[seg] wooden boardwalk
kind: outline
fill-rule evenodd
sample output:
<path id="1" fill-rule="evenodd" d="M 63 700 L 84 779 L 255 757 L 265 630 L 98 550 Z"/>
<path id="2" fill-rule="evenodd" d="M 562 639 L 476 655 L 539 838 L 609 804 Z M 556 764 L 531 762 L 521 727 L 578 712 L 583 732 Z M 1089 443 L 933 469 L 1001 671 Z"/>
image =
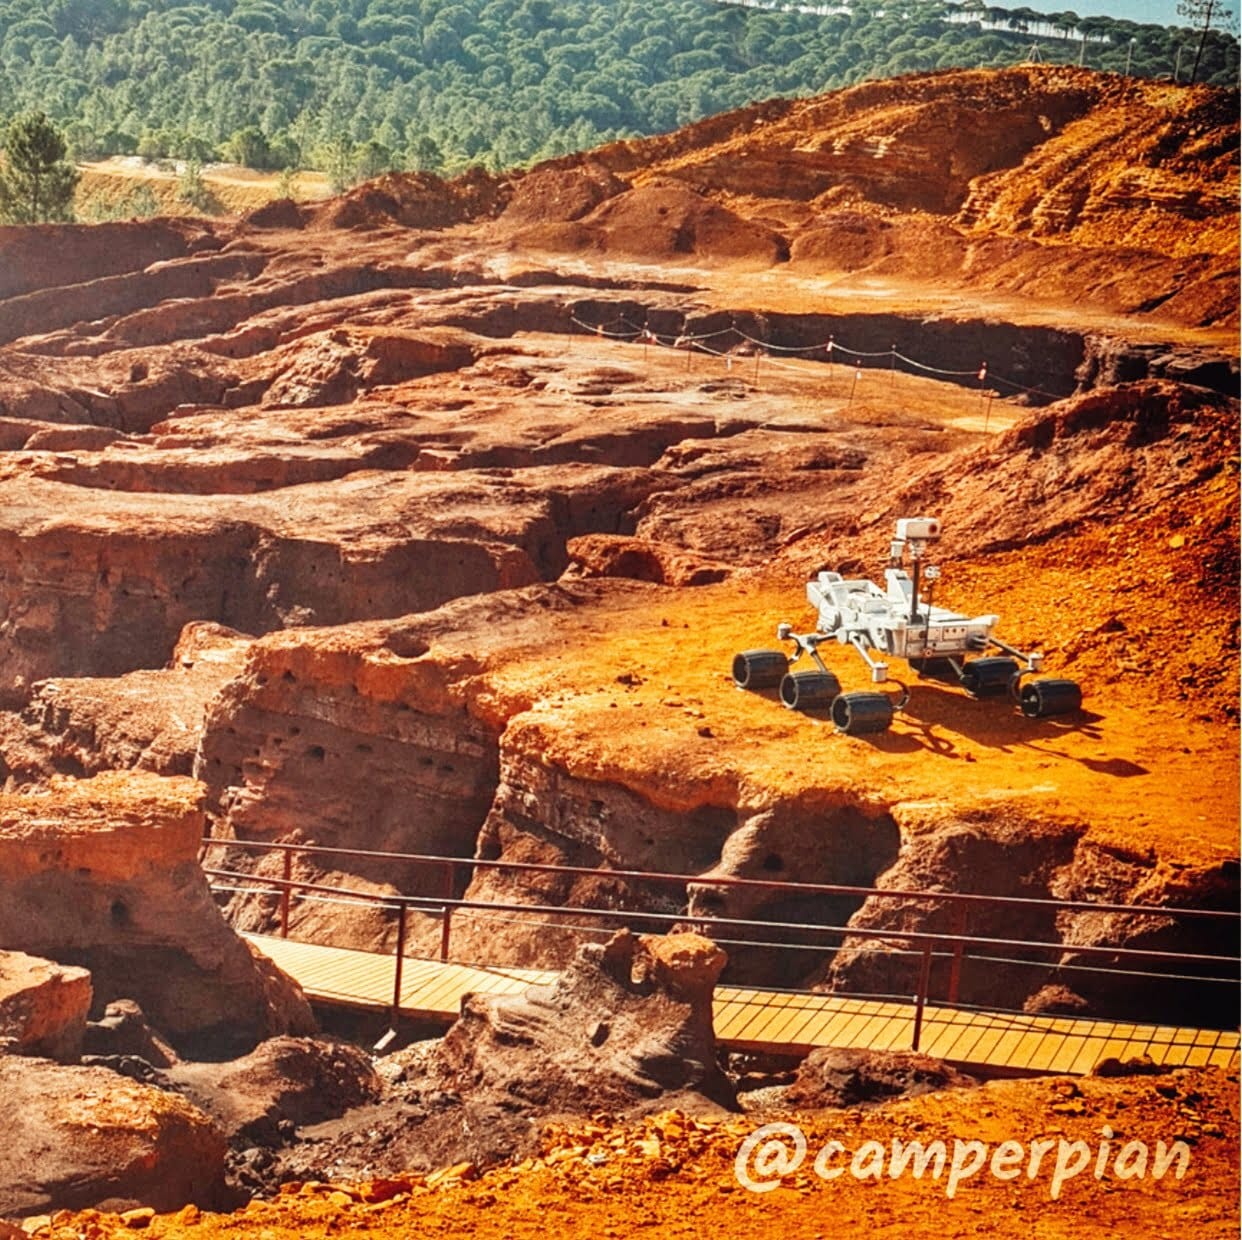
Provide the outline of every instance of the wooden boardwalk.
<path id="1" fill-rule="evenodd" d="M 1170 1066 L 1216 1065 L 1235 1069 L 1239 1063 L 1239 1033 L 1084 1019 L 985 1012 L 927 1005 L 924 1010 L 920 1051 L 966 1068 L 998 1074 L 1035 1073 L 1083 1074 L 1104 1058 L 1145 1056 Z M 799 1054 L 824 1046 L 878 1050 L 908 1050 L 913 1043 L 914 1005 L 908 1002 L 847 998 L 823 994 L 718 986 L 715 997 L 714 1020 L 718 1040 L 730 1049 Z M 249 934 L 248 940 L 300 983 L 310 1000 L 384 1011 L 392 1006 L 394 957 Z M 509 994 L 554 980 L 554 972 L 502 967 L 468 966 L 405 958 L 400 1011 L 409 1018 L 448 1024 L 457 1016 L 465 993 Z"/>

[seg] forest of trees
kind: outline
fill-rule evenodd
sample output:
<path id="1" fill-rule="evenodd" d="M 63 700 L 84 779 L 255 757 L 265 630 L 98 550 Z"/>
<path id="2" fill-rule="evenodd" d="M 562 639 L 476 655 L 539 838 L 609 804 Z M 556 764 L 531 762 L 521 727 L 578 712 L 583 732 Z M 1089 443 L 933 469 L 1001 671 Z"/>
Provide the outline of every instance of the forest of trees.
<path id="1" fill-rule="evenodd" d="M 40 110 L 67 136 L 71 155 L 80 160 L 121 153 L 204 162 L 222 157 L 259 168 L 320 167 L 339 184 L 392 167 L 453 172 L 473 163 L 495 168 L 517 165 L 622 137 L 666 131 L 706 115 L 776 95 L 808 95 L 872 78 L 940 68 L 1008 65 L 1032 57 L 1142 75 L 1188 77 L 1201 32 L 1060 13 L 914 0 L 892 7 L 856 0 L 846 9 L 721 4 L 708 0 L 0 0 L 0 121 Z M 1237 85 L 1238 40 L 1214 29 L 1207 35 L 1198 80 Z"/>

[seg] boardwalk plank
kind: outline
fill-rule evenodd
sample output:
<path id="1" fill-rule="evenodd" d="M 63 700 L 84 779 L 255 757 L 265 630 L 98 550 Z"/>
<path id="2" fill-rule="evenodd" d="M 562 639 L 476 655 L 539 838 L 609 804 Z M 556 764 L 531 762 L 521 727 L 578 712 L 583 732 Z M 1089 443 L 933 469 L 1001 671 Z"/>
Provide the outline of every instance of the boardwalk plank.
<path id="1" fill-rule="evenodd" d="M 1041 1072 L 1084 1073 L 1108 1055 L 1126 1058 L 1145 1053 L 1157 1062 L 1179 1067 L 1209 1063 L 1236 1070 L 1239 1063 L 1239 1032 L 1139 1025 L 1102 1020 L 1036 1016 L 931 1007 L 924 1008 L 922 1050 L 967 1065 Z M 824 1046 L 908 1049 L 912 1033 L 914 1010 L 910 1003 L 805 992 L 777 991 L 730 986 L 717 988 L 713 1003 L 717 1036 L 722 1045 L 789 1052 Z M 301 984 L 309 999 L 387 1010 L 392 1001 L 394 957 L 250 934 L 243 936 Z M 457 1017 L 463 993 L 516 994 L 531 985 L 551 983 L 558 975 L 551 971 L 449 964 L 406 957 L 403 966 L 400 1009 L 407 1014 L 450 1022 Z"/>

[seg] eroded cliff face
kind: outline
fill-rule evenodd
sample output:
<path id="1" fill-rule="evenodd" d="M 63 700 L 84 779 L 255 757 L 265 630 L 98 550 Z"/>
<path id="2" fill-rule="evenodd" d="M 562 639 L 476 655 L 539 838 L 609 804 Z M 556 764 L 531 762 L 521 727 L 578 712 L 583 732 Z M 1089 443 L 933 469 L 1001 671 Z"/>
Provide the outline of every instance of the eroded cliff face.
<path id="1" fill-rule="evenodd" d="M 1162 943 L 1193 952 L 1213 933 L 1158 916 L 1140 925 L 1104 917 L 1053 915 L 1037 906 L 980 906 L 959 926 L 947 904 L 709 886 L 696 876 L 970 892 L 1022 899 L 1081 898 L 1217 906 L 1238 877 L 1205 835 L 1162 836 L 1164 807 L 1152 803 L 1144 826 L 1126 806 L 1100 803 L 1115 779 L 1145 774 L 1154 751 L 1128 729 L 1131 716 L 1095 722 L 1083 739 L 1116 755 L 1102 763 L 1076 756 L 1076 729 L 1039 724 L 930 684 L 914 687 L 927 748 L 896 734 L 877 745 L 833 735 L 819 722 L 728 686 L 728 634 L 705 639 L 707 620 L 741 590 L 776 605 L 756 584 L 702 587 L 689 608 L 674 590 L 647 584 L 592 579 L 467 600 L 401 623 L 274 635 L 254 645 L 245 669 L 214 705 L 199 759 L 223 835 L 445 853 L 463 858 L 450 880 L 442 866 L 376 873 L 348 860 L 299 859 L 297 874 L 375 890 L 457 895 L 498 905 L 541 904 L 585 910 L 561 915 L 461 909 L 452 918 L 451 951 L 457 958 L 549 967 L 569 960 L 586 927 L 604 934 L 616 923 L 590 910 L 615 910 L 655 929 L 682 919 L 725 936 L 717 918 L 794 921 L 888 931 L 883 938 L 801 953 L 731 947 L 731 977 L 887 993 L 912 989 L 916 964 L 901 933 L 927 929 L 1063 942 L 1064 953 L 1004 969 L 968 962 L 961 979 L 963 1001 L 1001 994 L 1007 1005 L 1054 1002 L 1039 992 L 1070 977 L 1084 1008 L 1121 1013 L 1118 987 L 1070 971 L 1073 945 Z M 392 946 L 393 927 L 371 914 L 329 918 L 306 905 L 294 923 L 317 937 Z M 415 781 L 458 761 L 463 745 L 483 745 L 488 753 L 453 794 Z M 504 872 L 466 859 L 498 860 L 587 867 L 589 876 Z M 411 919 L 412 950 L 437 950 L 439 918 Z M 272 928 L 275 908 L 254 902 L 237 911 L 250 926 Z M 681 884 L 619 877 L 630 870 L 685 875 Z M 385 756 L 381 770 L 355 754 L 360 743 Z M 222 753 L 246 753 L 262 745 L 263 755 L 212 765 Z M 937 963 L 932 993 L 947 994 L 947 967 Z"/>
<path id="2" fill-rule="evenodd" d="M 454 597 L 527 584 L 564 567 L 566 539 L 598 525 L 615 530 L 619 512 L 635 501 L 635 484 L 625 470 L 587 468 L 559 471 L 556 486 L 541 486 L 539 476 L 521 481 L 453 473 L 359 474 L 340 487 L 312 484 L 284 490 L 278 500 L 109 493 L 105 516 L 93 487 L 12 478 L 0 544 L 0 580 L 6 600 L 1 624 L 8 640 L 0 678 L 3 704 L 21 707 L 30 684 L 54 676 L 110 676 L 166 662 L 185 624 L 208 619 L 251 634 L 297 624 L 325 624 L 426 610 Z"/>
<path id="3" fill-rule="evenodd" d="M 134 998 L 157 1027 L 180 1045 L 225 1048 L 253 1043 L 276 1032 L 307 1032 L 315 1026 L 298 986 L 251 950 L 219 916 L 196 858 L 204 824 L 201 790 L 192 780 L 131 773 L 107 773 L 85 782 L 56 777 L 40 788 L 0 795 L 0 946 L 88 968 L 93 986 L 92 1012 L 101 1013 L 111 999 Z"/>
<path id="4" fill-rule="evenodd" d="M 190 775 L 202 731 L 203 716 L 209 702 L 239 671 L 252 638 L 212 622 L 195 622 L 184 628 L 166 668 L 130 672 L 116 678 L 58 678 L 37 682 L 21 712 L 0 713 L 0 777 L 22 783 L 38 782 L 56 774 L 84 777 L 109 770 L 140 769 L 168 775 Z"/>
<path id="5" fill-rule="evenodd" d="M 704 876 L 1035 894 L 1075 892 L 1209 904 L 1236 885 L 1236 786 L 1217 759 L 1236 744 L 1236 340 L 1236 236 L 1222 232 L 1236 126 L 1217 93 L 1028 66 L 1002 73 L 929 75 L 716 118 L 678 134 L 548 163 L 525 178 L 388 178 L 323 207 L 277 207 L 248 221 L 31 232 L 27 249 L 6 232 L 0 403 L 0 775 L 18 785 L 119 770 L 159 775 L 202 780 L 211 829 L 222 842 L 289 842 L 446 855 L 455 867 L 295 858 L 295 876 L 375 892 L 555 903 L 587 912 L 519 921 L 464 909 L 451 927 L 459 953 L 518 963 L 564 963 L 602 910 L 690 919 L 789 919 L 910 933 L 945 910 L 741 887 L 713 891 Z M 1005 637 L 1083 681 L 1088 709 L 1074 721 L 1032 721 L 933 681 L 919 682 L 891 734 L 849 739 L 729 683 L 732 654 L 768 643 L 778 621 L 805 624 L 804 579 L 822 567 L 878 577 L 894 518 L 939 514 L 948 534 L 940 603 L 1002 614 Z M 904 987 L 905 965 L 851 942 L 841 954 L 732 950 L 731 974 L 854 987 Z M 293 933 L 362 946 L 391 946 L 396 928 L 382 911 L 293 901 Z M 1086 916 L 1047 925 L 1031 912 L 1026 929 L 1065 942 L 1197 942 L 1190 932 Z M 278 905 L 263 895 L 235 897 L 227 912 L 237 926 L 272 929 Z M 280 857 L 213 848 L 213 867 L 279 875 Z M 590 876 L 504 875 L 486 861 L 578 863 Z M 1038 1001 L 1045 977 L 1013 971 L 994 978 L 1006 1002 Z M 437 919 L 413 917 L 411 950 L 438 947 Z M 832 657 L 847 689 L 865 687 L 855 660 Z M 681 883 L 617 878 L 625 870 L 674 871 Z M 1192 782 L 1205 793 L 1189 812 L 1178 791 Z M 1081 1000 L 1120 1010 L 1099 984 Z"/>

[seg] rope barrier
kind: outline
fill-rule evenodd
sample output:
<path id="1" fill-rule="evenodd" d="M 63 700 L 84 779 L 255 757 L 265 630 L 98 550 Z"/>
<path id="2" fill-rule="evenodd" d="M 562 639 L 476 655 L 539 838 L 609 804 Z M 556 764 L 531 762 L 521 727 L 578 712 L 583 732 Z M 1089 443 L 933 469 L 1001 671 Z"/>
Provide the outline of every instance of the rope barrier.
<path id="1" fill-rule="evenodd" d="M 693 348 L 717 357 L 728 358 L 748 356 L 762 358 L 767 364 L 794 370 L 772 354 L 808 356 L 826 351 L 830 363 L 838 353 L 842 364 L 848 364 L 847 358 L 854 358 L 854 365 L 861 369 L 862 359 L 890 358 L 895 363 L 899 361 L 924 373 L 958 379 L 977 377 L 981 385 L 990 380 L 1013 390 L 1052 400 L 1060 399 L 1059 395 L 1041 388 L 1025 385 L 990 372 L 986 362 L 975 369 L 947 369 L 922 362 L 899 351 L 894 346 L 887 350 L 869 351 L 852 348 L 832 336 L 822 343 L 803 346 L 785 346 L 765 341 L 751 335 L 734 325 L 714 331 L 691 335 L 683 334 L 668 336 L 656 332 L 646 325 L 641 326 L 622 315 L 601 324 L 590 324 L 571 314 L 571 321 L 587 333 L 611 339 L 634 340 L 663 347 Z M 757 346 L 763 352 L 747 355 L 709 348 L 703 342 L 734 334 L 741 341 Z M 628 330 L 621 332 L 609 330 L 619 324 Z"/>
<path id="2" fill-rule="evenodd" d="M 998 383 L 1002 383 L 1011 388 L 1031 394 L 1043 396 L 1051 400 L 1061 399 L 1056 394 L 1050 393 L 1042 389 L 1026 386 L 1000 376 L 994 375 L 989 375 L 989 378 Z"/>
<path id="3" fill-rule="evenodd" d="M 593 325 L 585 323 L 571 314 L 571 322 L 587 331 L 591 334 L 611 339 L 628 340 L 634 339 L 634 332 L 615 332 L 607 330 L 605 325 Z M 613 323 L 625 321 L 616 318 Z"/>
<path id="4" fill-rule="evenodd" d="M 965 376 L 976 376 L 979 372 L 979 368 L 968 370 L 950 370 L 931 366 L 894 351 L 891 356 L 899 360 L 926 372 L 958 377 Z"/>
<path id="5" fill-rule="evenodd" d="M 873 358 L 880 357 L 890 357 L 894 354 L 892 349 L 876 352 L 869 352 L 849 348 L 845 345 L 837 343 L 833 337 L 823 346 L 829 353 L 838 352 L 857 358 L 869 357 Z"/>
<path id="6" fill-rule="evenodd" d="M 756 338 L 749 335 L 738 328 L 734 327 L 733 331 L 744 340 L 768 350 L 775 352 L 790 353 L 809 353 L 823 350 L 827 345 L 792 346 L 785 346 L 773 344 Z"/>

